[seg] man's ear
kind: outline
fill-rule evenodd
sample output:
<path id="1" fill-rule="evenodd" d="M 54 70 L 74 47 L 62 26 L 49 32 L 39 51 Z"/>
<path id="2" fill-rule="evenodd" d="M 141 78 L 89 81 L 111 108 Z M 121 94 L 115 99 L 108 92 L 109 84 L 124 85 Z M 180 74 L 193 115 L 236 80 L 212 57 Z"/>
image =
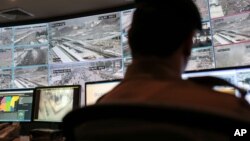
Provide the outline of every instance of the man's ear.
<path id="1" fill-rule="evenodd" d="M 183 54 L 187 57 L 189 57 L 191 55 L 191 51 L 193 44 L 193 36 L 195 35 L 195 31 L 194 31 L 192 32 L 191 32 L 184 42 L 183 45 Z"/>

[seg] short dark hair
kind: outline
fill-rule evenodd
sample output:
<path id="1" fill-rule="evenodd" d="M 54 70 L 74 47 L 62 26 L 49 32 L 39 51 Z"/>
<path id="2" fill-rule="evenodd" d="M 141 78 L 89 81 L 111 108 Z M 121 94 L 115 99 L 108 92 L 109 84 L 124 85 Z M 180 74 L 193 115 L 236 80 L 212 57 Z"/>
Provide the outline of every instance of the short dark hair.
<path id="1" fill-rule="evenodd" d="M 202 26 L 201 21 L 201 17 L 198 9 L 192 0 L 171 0 L 167 1 L 159 0 L 135 0 L 136 5 L 136 9 L 134 13 L 131 27 L 129 31 L 129 43 L 132 51 L 132 55 L 134 58 L 138 55 L 149 56 L 166 57 L 170 55 L 177 50 L 184 40 L 195 30 L 201 30 Z"/>

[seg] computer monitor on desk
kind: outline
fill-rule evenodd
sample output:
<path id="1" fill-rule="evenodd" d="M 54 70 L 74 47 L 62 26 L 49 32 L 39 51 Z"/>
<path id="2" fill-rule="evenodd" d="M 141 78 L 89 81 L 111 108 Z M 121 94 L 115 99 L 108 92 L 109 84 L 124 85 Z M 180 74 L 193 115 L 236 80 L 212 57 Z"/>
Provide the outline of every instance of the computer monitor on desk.
<path id="1" fill-rule="evenodd" d="M 31 120 L 32 111 L 33 93 L 33 89 L 13 89 L 9 90 L 0 90 L 0 122 L 30 122 Z"/>
<path id="2" fill-rule="evenodd" d="M 181 78 L 186 79 L 194 77 L 199 77 L 208 76 L 217 77 L 225 80 L 239 87 L 248 91 L 247 95 L 246 95 L 245 99 L 250 105 L 250 69 L 248 68 L 237 68 L 233 69 L 215 70 L 211 70 L 196 72 L 191 73 L 193 72 L 183 74 Z M 235 88 L 228 86 L 218 86 L 214 87 L 214 90 L 222 92 L 228 94 L 237 95 L 235 96 L 240 97 L 239 94 L 239 93 Z"/>
<path id="3" fill-rule="evenodd" d="M 121 82 L 121 80 L 112 80 L 110 81 L 102 81 L 90 82 L 86 82 L 85 85 L 85 97 L 87 107 L 89 105 L 95 104 L 98 99 L 105 94 L 111 90 Z"/>
<path id="4" fill-rule="evenodd" d="M 39 87 L 35 89 L 34 94 L 35 94 L 34 101 L 35 101 L 34 106 L 33 120 L 35 121 L 48 122 L 61 122 L 64 116 L 69 112 L 74 109 L 79 107 L 80 95 L 81 89 L 80 85 L 73 85 L 71 86 L 59 86 L 43 87 Z"/>

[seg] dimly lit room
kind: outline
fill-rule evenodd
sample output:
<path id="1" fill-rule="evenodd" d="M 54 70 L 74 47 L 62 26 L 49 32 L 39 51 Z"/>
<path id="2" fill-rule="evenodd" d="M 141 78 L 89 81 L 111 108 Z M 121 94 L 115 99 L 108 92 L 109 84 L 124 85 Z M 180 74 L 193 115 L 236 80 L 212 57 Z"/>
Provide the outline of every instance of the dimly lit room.
<path id="1" fill-rule="evenodd" d="M 181 0 L 167 1 L 145 0 L 6 0 L 1 0 L 0 5 L 0 141 L 126 141 L 154 140 L 187 141 L 233 141 L 250 140 L 250 0 Z"/>

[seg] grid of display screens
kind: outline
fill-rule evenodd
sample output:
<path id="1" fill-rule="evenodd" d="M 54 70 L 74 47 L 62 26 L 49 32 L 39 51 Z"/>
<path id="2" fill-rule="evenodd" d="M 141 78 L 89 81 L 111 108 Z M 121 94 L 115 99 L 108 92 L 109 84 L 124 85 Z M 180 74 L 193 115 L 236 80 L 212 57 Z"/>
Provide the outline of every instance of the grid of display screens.
<path id="1" fill-rule="evenodd" d="M 18 89 L 13 89 L 11 90 L 0 90 L 0 122 L 27 122 L 31 121 L 32 106 L 33 96 L 33 89 L 22 89 L 16 90 Z"/>
<path id="2" fill-rule="evenodd" d="M 187 71 L 207 69 L 224 68 L 233 67 L 246 66 L 250 65 L 250 33 L 249 35 L 250 27 L 249 28 L 250 20 L 250 0 L 239 0 L 241 1 L 233 0 L 192 0 L 195 1 L 199 8 L 202 16 L 203 25 L 203 29 L 201 32 L 197 33 L 193 40 L 194 41 L 194 45 L 191 58 L 187 68 Z"/>
<path id="3" fill-rule="evenodd" d="M 61 122 L 63 117 L 68 113 L 74 109 L 79 108 L 80 104 L 80 93 L 81 89 L 80 85 L 76 85 L 74 86 L 70 86 L 50 87 L 40 87 L 36 88 L 34 92 L 35 98 L 34 108 L 33 119 L 34 121 L 47 122 Z"/>
<path id="4" fill-rule="evenodd" d="M 111 80 L 123 78 L 127 67 L 131 62 L 131 55 L 127 40 L 128 33 L 134 9 L 128 9 L 128 10 L 89 16 L 53 22 L 38 24 L 7 27 L 0 28 L 0 60 L 5 60 L 0 62 L 0 89 L 27 88 L 46 86 L 71 85 L 78 84 L 84 86 L 85 82 Z M 195 35 L 193 39 L 194 43 L 193 49 L 186 71 L 195 71 L 247 66 L 250 65 L 250 7 L 250 0 L 243 0 L 239 1 L 233 0 L 194 0 L 200 10 L 202 17 L 203 30 Z M 84 94 L 84 88 L 81 93 Z M 84 95 L 82 101 L 84 101 Z"/>
<path id="5" fill-rule="evenodd" d="M 85 83 L 85 98 L 86 102 L 85 102 L 87 106 L 90 105 L 95 104 L 98 99 L 106 93 L 113 89 L 113 88 L 119 84 L 121 80 L 114 80 L 110 81 L 105 81 L 89 82 Z"/>

